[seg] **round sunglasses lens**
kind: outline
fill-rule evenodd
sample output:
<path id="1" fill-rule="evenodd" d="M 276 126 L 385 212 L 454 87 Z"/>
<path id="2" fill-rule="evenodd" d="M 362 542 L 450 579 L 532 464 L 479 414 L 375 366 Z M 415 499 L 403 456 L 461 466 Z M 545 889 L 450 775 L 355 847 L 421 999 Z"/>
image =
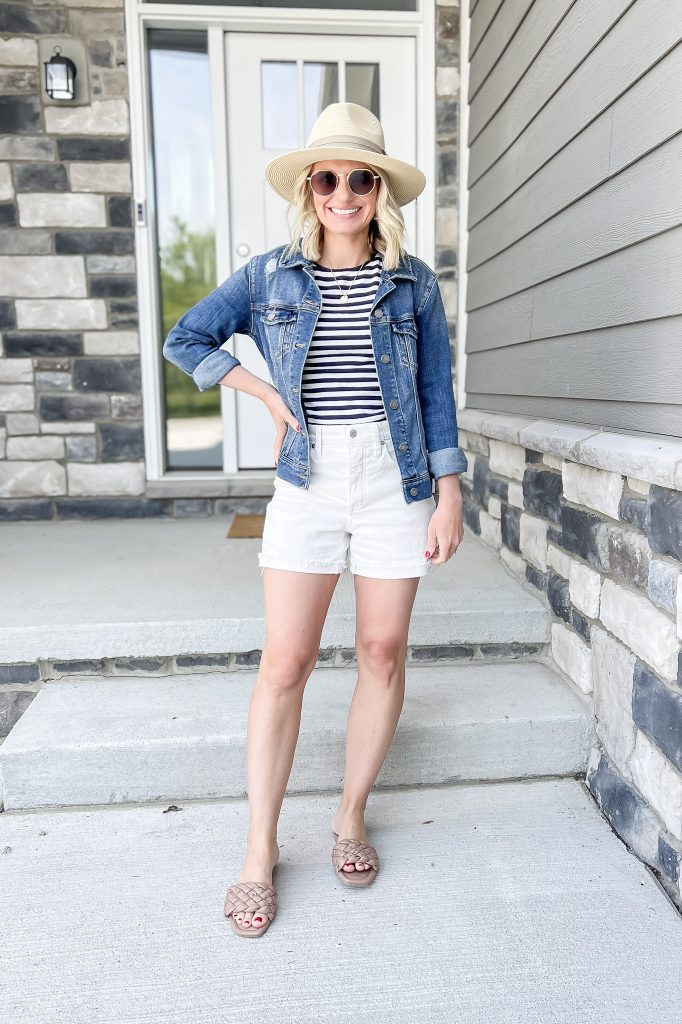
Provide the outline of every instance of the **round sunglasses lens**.
<path id="1" fill-rule="evenodd" d="M 311 177 L 311 185 L 314 191 L 321 196 L 328 196 L 332 195 L 336 188 L 337 180 L 335 175 L 330 171 L 321 170 L 313 173 Z"/>
<path id="2" fill-rule="evenodd" d="M 349 174 L 348 181 L 349 186 L 354 193 L 360 195 L 366 195 L 370 193 L 374 186 L 374 175 L 369 169 L 355 169 Z"/>

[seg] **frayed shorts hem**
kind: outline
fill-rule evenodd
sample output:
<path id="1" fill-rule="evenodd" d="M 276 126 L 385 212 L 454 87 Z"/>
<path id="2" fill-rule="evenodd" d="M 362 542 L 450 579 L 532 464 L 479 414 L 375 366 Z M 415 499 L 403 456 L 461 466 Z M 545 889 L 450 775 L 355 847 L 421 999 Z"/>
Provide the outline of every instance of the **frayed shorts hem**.
<path id="1" fill-rule="evenodd" d="M 425 576 L 431 568 L 431 563 L 427 562 L 417 564 L 388 567 L 381 565 L 372 565 L 357 563 L 337 562 L 333 563 L 313 560 L 297 561 L 269 556 L 258 555 L 261 576 L 265 567 L 276 568 L 291 571 L 324 574 L 343 573 L 348 570 L 351 574 L 380 579 L 398 579 L 420 577 Z"/>
<path id="2" fill-rule="evenodd" d="M 261 556 L 259 553 L 258 560 L 262 576 L 262 570 L 267 567 L 282 569 L 291 571 L 326 574 L 343 573 L 347 566 L 345 562 L 330 562 L 310 560 L 302 561 L 293 561 L 290 559 L 278 558 L 270 556 Z"/>
<path id="3" fill-rule="evenodd" d="M 394 566 L 371 565 L 355 563 L 350 566 L 350 573 L 372 578 L 383 579 L 404 579 L 424 576 L 430 571 L 431 565 L 428 561 L 420 564 Z"/>

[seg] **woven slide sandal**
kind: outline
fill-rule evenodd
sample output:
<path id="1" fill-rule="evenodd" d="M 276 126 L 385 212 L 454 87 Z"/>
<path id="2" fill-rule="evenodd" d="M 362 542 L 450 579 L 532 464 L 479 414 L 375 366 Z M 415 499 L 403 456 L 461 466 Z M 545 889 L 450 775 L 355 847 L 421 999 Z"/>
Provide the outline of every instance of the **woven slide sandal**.
<path id="1" fill-rule="evenodd" d="M 377 851 L 372 845 L 356 839 L 348 839 L 338 840 L 338 833 L 331 831 L 336 841 L 332 851 L 332 863 L 335 874 L 344 884 L 354 887 L 365 887 L 373 882 L 379 869 L 379 859 Z M 345 872 L 342 867 L 347 863 L 357 863 L 358 861 L 372 866 L 361 871 Z"/>
<path id="2" fill-rule="evenodd" d="M 258 937 L 266 932 L 275 917 L 277 908 L 277 892 L 274 886 L 254 881 L 242 881 L 231 885 L 228 889 L 225 902 L 224 913 L 229 919 L 235 933 L 244 937 Z M 250 925 L 246 928 L 239 925 L 232 914 L 240 912 L 253 911 L 254 915 L 261 914 L 270 919 L 261 925 Z M 273 874 L 278 865 L 277 862 L 273 867 Z"/>

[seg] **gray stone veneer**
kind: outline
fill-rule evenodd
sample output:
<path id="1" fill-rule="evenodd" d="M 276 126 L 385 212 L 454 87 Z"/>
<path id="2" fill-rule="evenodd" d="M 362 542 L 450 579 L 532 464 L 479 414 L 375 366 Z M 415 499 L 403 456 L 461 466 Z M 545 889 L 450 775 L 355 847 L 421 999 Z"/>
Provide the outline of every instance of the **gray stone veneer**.
<path id="1" fill-rule="evenodd" d="M 145 514 L 143 433 L 130 164 L 128 89 L 122 0 L 89 0 L 47 3 L 7 3 L 0 6 L 0 71 L 4 92 L 0 114 L 0 332 L 0 519 L 48 519 L 87 515 L 91 507 L 109 514 L 113 502 L 122 515 Z M 44 93 L 37 41 L 45 34 L 78 39 L 85 48 L 86 62 L 77 72 L 88 79 L 89 104 L 53 104 Z"/>
<path id="2" fill-rule="evenodd" d="M 679 906 L 682 845 L 682 441 L 625 436 L 570 424 L 546 423 L 465 410 L 460 415 L 461 441 L 470 461 L 465 478 L 465 518 L 469 529 L 495 550 L 511 572 L 540 591 L 553 612 L 551 651 L 554 661 L 591 702 L 597 723 L 597 740 L 588 765 L 586 783 L 611 825 L 640 858 L 650 865 Z"/>

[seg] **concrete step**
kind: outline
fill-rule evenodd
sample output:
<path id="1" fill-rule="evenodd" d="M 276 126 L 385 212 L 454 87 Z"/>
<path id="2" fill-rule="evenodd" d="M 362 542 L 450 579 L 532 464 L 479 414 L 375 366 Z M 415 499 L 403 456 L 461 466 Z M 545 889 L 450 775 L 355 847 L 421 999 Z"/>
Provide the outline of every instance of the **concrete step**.
<path id="1" fill-rule="evenodd" d="M 226 523 L 215 518 L 204 520 L 148 520 L 3 524 L 3 582 L 0 594 L 0 664 L 116 658 L 164 657 L 262 650 L 264 636 L 263 583 L 257 561 L 260 539 L 226 539 Z M 549 640 L 549 613 L 538 597 L 515 581 L 491 551 L 468 534 L 458 553 L 446 563 L 433 566 L 418 588 L 408 640 L 411 645 L 543 644 Z M 353 578 L 348 572 L 339 579 L 322 635 L 321 648 L 354 647 L 355 605 Z"/>
<path id="2" fill-rule="evenodd" d="M 564 779 L 374 791 L 365 818 L 381 861 L 375 884 L 357 891 L 344 887 L 332 873 L 329 822 L 338 804 L 338 794 L 286 796 L 277 832 L 282 858 L 273 878 L 278 892 L 277 916 L 265 936 L 252 943 L 235 936 L 222 910 L 226 891 L 241 869 L 248 818 L 246 800 L 183 802 L 175 812 L 163 813 L 169 804 L 7 813 L 0 816 L 3 1013 L 12 1024 L 237 1024 L 247 1016 L 261 1024 L 371 1024 L 375 1022 L 464 1024 L 671 1024 L 681 1016 L 680 917 L 647 868 L 619 841 L 579 780 Z"/>
<path id="3" fill-rule="evenodd" d="M 213 674 L 162 677 L 74 678 L 45 683 L 0 749 L 4 804 L 7 809 L 60 805 L 85 805 L 156 800 L 240 796 L 246 794 L 246 729 L 249 700 L 256 672 Z M 586 701 L 566 682 L 542 663 L 507 663 L 408 667 L 405 703 L 394 740 L 377 781 L 378 787 L 568 775 L 584 772 L 591 739 L 592 717 Z M 342 786 L 347 715 L 357 676 L 352 669 L 324 668 L 314 671 L 306 687 L 299 740 L 289 785 L 289 792 L 336 790 Z"/>

